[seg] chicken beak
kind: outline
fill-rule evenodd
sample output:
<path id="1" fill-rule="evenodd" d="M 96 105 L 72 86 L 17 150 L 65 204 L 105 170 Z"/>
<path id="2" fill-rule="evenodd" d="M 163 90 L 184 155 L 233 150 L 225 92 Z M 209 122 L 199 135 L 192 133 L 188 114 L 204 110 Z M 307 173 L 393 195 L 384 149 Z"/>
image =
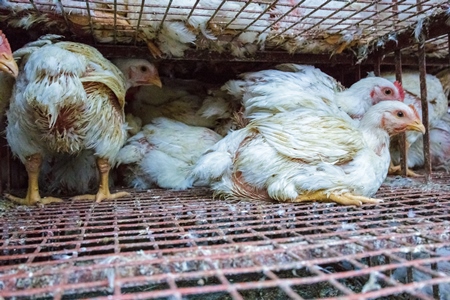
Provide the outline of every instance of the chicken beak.
<path id="1" fill-rule="evenodd" d="M 422 133 L 423 134 L 425 134 L 426 130 L 425 126 L 419 121 L 417 121 L 413 123 L 408 125 L 406 128 L 408 130 L 414 131 L 418 131 Z"/>
<path id="2" fill-rule="evenodd" d="M 160 88 L 162 88 L 162 83 L 160 78 L 157 74 L 156 76 L 152 76 L 149 80 L 148 83 L 152 85 L 154 85 Z"/>
<path id="3" fill-rule="evenodd" d="M 18 66 L 14 59 L 12 55 L 8 54 L 1 54 L 0 57 L 0 70 L 5 72 L 9 74 L 15 78 L 17 77 L 19 70 Z"/>

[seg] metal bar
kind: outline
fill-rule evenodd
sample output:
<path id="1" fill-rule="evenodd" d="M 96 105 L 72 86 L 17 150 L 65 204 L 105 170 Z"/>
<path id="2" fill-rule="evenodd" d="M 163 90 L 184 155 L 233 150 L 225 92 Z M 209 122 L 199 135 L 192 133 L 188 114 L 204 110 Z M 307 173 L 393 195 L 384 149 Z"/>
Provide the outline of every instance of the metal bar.
<path id="1" fill-rule="evenodd" d="M 271 24 L 261 31 L 257 36 L 258 37 L 268 29 L 272 28 L 272 26 L 281 20 L 290 13 L 299 7 L 302 3 L 306 1 L 307 0 L 300 0 L 299 2 L 277 19 L 272 22 L 272 24 Z M 275 34 L 275 37 L 281 35 L 279 34 Z M 268 41 L 270 40 L 269 38 Z"/>
<path id="2" fill-rule="evenodd" d="M 168 13 L 171 7 L 171 5 L 173 1 L 174 0 L 169 0 L 169 2 L 166 9 L 163 17 L 161 21 L 160 25 L 158 29 L 158 35 L 159 33 L 162 29 L 163 26 Z"/>
<path id="3" fill-rule="evenodd" d="M 374 57 L 374 75 L 376 76 L 380 76 L 381 74 L 380 65 L 381 67 L 381 57 L 378 52 L 378 54 Z"/>
<path id="4" fill-rule="evenodd" d="M 374 48 L 378 50 L 382 55 L 393 52 L 396 48 L 402 49 L 411 45 L 415 44 L 414 37 L 415 26 L 410 26 L 405 30 L 398 34 L 396 41 L 389 40 L 387 35 L 381 37 L 373 42 Z M 429 39 L 437 37 L 448 33 L 448 27 L 449 26 L 445 25 L 448 18 L 447 14 L 444 12 L 437 14 L 431 18 L 427 19 L 427 23 L 423 25 L 427 27 L 427 38 Z M 383 47 L 376 47 L 378 40 L 383 40 L 387 41 L 383 44 Z"/>
<path id="5" fill-rule="evenodd" d="M 426 132 L 423 136 L 424 167 L 426 175 L 425 176 L 427 182 L 431 181 L 431 175 L 432 171 L 431 166 L 430 152 L 429 119 L 428 105 L 427 96 L 426 71 L 426 66 L 425 43 L 425 37 L 422 31 L 418 47 L 418 61 L 420 80 L 420 88 L 421 92 L 420 94 L 421 98 L 422 110 L 422 122 L 426 129 Z"/>
<path id="6" fill-rule="evenodd" d="M 407 177 L 408 165 L 408 155 L 407 151 L 408 147 L 406 139 L 406 134 L 402 132 L 399 136 L 400 144 L 400 162 L 402 174 L 403 176 Z M 395 71 L 396 81 L 402 83 L 402 58 L 400 49 L 396 49 L 394 54 L 395 56 Z"/>
<path id="7" fill-rule="evenodd" d="M 329 0 L 326 1 L 319 6 L 314 9 L 309 13 L 306 15 L 301 17 L 298 21 L 287 27 L 279 33 L 267 39 L 267 41 L 269 41 L 281 35 L 293 27 L 299 24 L 305 19 L 322 8 L 323 7 L 331 1 Z M 298 36 L 314 27 L 315 27 L 316 24 L 313 25 L 313 26 L 309 28 L 304 30 L 300 33 L 296 36 Z M 277 49 L 278 48 L 287 41 L 282 41 L 284 42 L 279 45 L 277 45 Z"/>
<path id="8" fill-rule="evenodd" d="M 145 0 L 141 0 L 141 2 L 139 14 L 138 20 L 135 31 L 134 38 L 134 46 L 138 45 L 137 44 L 137 41 L 139 33 L 140 24 L 142 19 L 143 13 L 144 12 Z"/>
<path id="9" fill-rule="evenodd" d="M 356 67 L 355 77 L 355 81 L 359 81 L 361 78 L 361 64 L 357 64 Z"/>
<path id="10" fill-rule="evenodd" d="M 6 167 L 7 171 L 6 180 L 6 191 L 9 192 L 11 191 L 12 176 L 11 173 L 11 161 L 12 157 L 11 152 L 9 146 L 7 146 L 6 149 Z"/>
<path id="11" fill-rule="evenodd" d="M 216 9 L 213 14 L 210 18 L 206 23 L 209 24 L 214 18 L 220 10 L 221 8 L 225 3 L 225 1 L 222 1 L 221 3 Z"/>
<path id="12" fill-rule="evenodd" d="M 91 38 L 93 42 L 94 45 L 97 45 L 97 42 L 94 36 L 94 30 L 93 25 L 91 12 L 90 7 L 89 0 L 85 0 L 88 16 L 90 32 L 91 32 Z"/>
<path id="13" fill-rule="evenodd" d="M 57 4 L 61 11 L 61 13 L 63 17 L 66 24 L 67 28 L 72 29 L 71 23 L 68 21 L 67 14 L 65 11 L 64 6 L 61 1 L 62 0 L 58 0 L 57 3 Z"/>
<path id="14" fill-rule="evenodd" d="M 223 28 L 223 29 L 227 29 L 228 26 L 237 19 L 240 14 L 245 10 L 245 8 L 252 3 L 252 0 L 248 0 L 250 1 L 246 1 L 242 7 L 237 13 Z"/>
<path id="15" fill-rule="evenodd" d="M 244 28 L 232 37 L 230 43 L 232 42 L 242 34 L 251 26 L 259 20 L 261 19 L 261 17 L 265 15 L 270 9 L 276 5 L 279 0 L 274 0 L 274 2 L 272 3 L 267 5 L 267 6 L 261 14 L 250 23 Z M 259 37 L 259 34 L 258 35 Z"/>
<path id="16" fill-rule="evenodd" d="M 113 25 L 113 44 L 117 44 L 117 0 L 114 0 L 113 5 L 114 12 Z"/>
<path id="17" fill-rule="evenodd" d="M 192 15 L 198 4 L 200 0 L 196 0 L 196 1 L 188 15 L 188 16 L 186 20 L 188 23 L 188 21 Z M 142 0 L 144 1 L 146 0 Z"/>
<path id="18" fill-rule="evenodd" d="M 337 13 L 342 11 L 350 5 L 355 2 L 348 1 L 346 5 L 340 9 L 339 10 L 335 10 L 334 12 L 327 16 L 328 19 Z M 351 18 L 360 12 L 373 5 L 373 3 L 367 3 L 369 4 L 348 16 L 347 17 L 347 18 Z M 305 30 L 298 35 L 300 35 L 319 25 L 325 21 L 326 20 L 325 18 L 320 21 L 316 23 L 311 27 L 306 30 Z M 333 26 L 339 25 L 340 24 L 345 21 L 347 21 L 344 19 L 342 19 L 336 23 L 333 24 Z M 340 31 L 336 32 L 338 34 L 344 30 L 346 29 L 341 29 Z M 331 27 L 327 28 L 330 29 L 330 28 Z M 346 30 L 348 28 L 347 26 Z"/>

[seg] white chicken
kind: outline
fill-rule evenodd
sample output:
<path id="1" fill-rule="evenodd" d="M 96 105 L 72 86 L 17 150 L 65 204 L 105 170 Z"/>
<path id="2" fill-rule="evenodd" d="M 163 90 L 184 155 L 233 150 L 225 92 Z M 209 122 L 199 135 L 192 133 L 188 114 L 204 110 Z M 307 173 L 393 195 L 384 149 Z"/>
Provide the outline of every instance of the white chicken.
<path id="1" fill-rule="evenodd" d="M 355 119 L 360 119 L 370 106 L 381 101 L 390 100 L 404 101 L 404 90 L 397 82 L 393 83 L 381 77 L 364 78 L 353 84 L 350 88 L 346 89 L 333 78 L 312 66 L 292 64 L 282 64 L 277 66 L 275 70 L 265 70 L 257 72 L 245 73 L 240 76 L 242 80 L 229 80 L 222 88 L 241 101 L 245 109 L 244 116 L 251 119 L 264 112 L 269 114 L 288 111 L 302 107 L 315 108 L 316 100 L 308 103 L 304 99 L 319 98 L 336 105 L 336 114 L 341 114 L 343 111 Z"/>
<path id="2" fill-rule="evenodd" d="M 271 33 L 267 39 L 268 43 L 280 47 L 280 45 L 290 53 L 341 53 L 347 48 L 358 44 L 363 41 L 362 36 L 366 27 L 374 22 L 370 17 L 374 15 L 368 4 L 355 1 L 311 0 L 279 0 L 271 11 L 271 20 L 273 24 L 271 29 Z M 366 6 L 366 10 L 362 9 Z"/>
<path id="3" fill-rule="evenodd" d="M 124 172 L 125 182 L 128 186 L 139 189 L 147 189 L 156 186 L 163 188 L 167 188 L 180 190 L 192 187 L 192 179 L 188 176 L 193 166 L 202 153 L 221 139 L 223 137 L 208 128 L 187 125 L 181 122 L 162 117 L 154 119 L 151 123 L 144 126 L 141 132 L 129 138 L 125 146 L 120 150 L 117 160 L 119 164 L 126 165 Z"/>
<path id="4" fill-rule="evenodd" d="M 129 11 L 127 16 L 131 25 L 136 27 L 139 21 L 140 29 L 147 42 L 156 38 L 160 51 L 171 56 L 182 57 L 185 51 L 195 44 L 198 38 L 208 40 L 197 44 L 210 46 L 214 43 L 216 48 L 224 48 L 229 45 L 230 52 L 235 56 L 244 57 L 248 54 L 253 54 L 258 48 L 258 44 L 263 42 L 267 34 L 261 31 L 269 26 L 267 18 L 255 19 L 264 13 L 265 4 L 217 0 L 158 0 L 144 5 L 141 13 L 141 0 L 127 0 Z M 245 33 L 236 35 L 232 40 L 220 40 L 215 36 L 230 32 L 234 33 L 245 28 Z M 198 37 L 199 31 L 203 35 Z"/>
<path id="5" fill-rule="evenodd" d="M 450 68 L 446 68 L 438 73 L 436 76 L 440 81 L 444 90 L 445 95 L 447 96 L 447 99 L 450 95 Z"/>
<path id="6" fill-rule="evenodd" d="M 132 97 L 127 98 L 127 104 L 126 111 L 141 119 L 143 124 L 147 124 L 157 117 L 165 117 L 179 121 L 188 125 L 206 127 L 214 130 L 220 134 L 225 135 L 231 127 L 231 120 L 233 113 L 237 106 L 235 102 L 229 101 L 230 96 L 225 95 L 213 85 L 195 80 L 187 80 L 171 78 L 162 78 L 163 84 L 162 88 L 158 88 L 154 86 L 144 86 L 139 88 Z"/>
<path id="7" fill-rule="evenodd" d="M 431 163 L 433 170 L 443 170 L 450 174 L 450 117 L 448 113 L 440 119 L 432 125 L 431 124 L 429 132 L 430 140 L 430 149 Z M 423 147 L 423 139 L 420 138 L 410 146 L 408 153 L 408 163 L 412 166 L 423 166 L 424 162 Z"/>
<path id="8" fill-rule="evenodd" d="M 123 109 L 126 89 L 132 86 L 160 83 L 156 68 L 146 60 L 136 59 L 116 61 L 117 67 L 105 58 L 94 48 L 85 44 L 52 40 L 53 36 L 41 38 L 14 52 L 14 57 L 20 61 L 20 71 L 13 92 L 8 112 L 7 139 L 12 151 L 25 165 L 29 179 L 27 195 L 24 199 L 7 194 L 6 197 L 15 202 L 28 205 L 39 203 L 44 204 L 62 200 L 54 197 L 41 198 L 38 185 L 39 173 L 43 160 L 56 160 L 68 162 L 84 156 L 86 151 L 95 156 L 98 170 L 100 174 L 100 183 L 96 195 L 81 195 L 73 199 L 93 199 L 97 202 L 107 199 L 112 199 L 126 195 L 125 192 L 110 194 L 108 176 L 111 166 L 115 164 L 116 155 L 126 140 L 126 123 Z M 89 182 L 91 174 L 80 165 L 74 164 L 74 171 L 68 174 L 78 174 L 84 182 Z M 73 176 L 70 181 L 76 186 L 80 177 Z M 58 181 L 64 181 L 59 178 L 54 179 Z"/>
<path id="9" fill-rule="evenodd" d="M 437 77 L 430 74 L 426 74 L 427 97 L 429 125 L 431 135 L 431 130 L 447 112 L 448 106 L 448 101 L 441 83 Z M 420 97 L 420 74 L 416 71 L 407 70 L 402 73 L 402 85 L 406 92 L 405 103 L 414 105 L 422 118 L 422 107 Z M 416 167 L 423 166 L 423 159 L 422 136 L 416 132 L 406 132 L 406 138 L 408 150 L 407 153 L 407 163 L 408 169 L 406 173 L 410 176 L 419 176 L 408 168 Z M 400 161 L 400 152 L 396 142 L 392 142 L 391 157 L 395 166 L 391 166 L 390 173 L 395 174 L 401 172 Z M 390 72 L 388 73 L 382 73 L 381 76 L 391 81 L 395 81 L 395 73 Z"/>
<path id="10" fill-rule="evenodd" d="M 346 118 L 335 115 L 333 109 L 328 109 L 329 105 L 320 105 L 315 109 L 301 108 L 287 112 L 281 112 L 268 117 L 253 119 L 246 128 L 232 132 L 207 151 L 198 161 L 192 173 L 193 179 L 209 182 L 216 195 L 233 199 L 272 199 L 285 202 L 322 201 L 332 201 L 346 205 L 359 205 L 363 203 L 378 203 L 378 200 L 372 198 L 386 177 L 390 161 L 389 148 L 390 136 L 406 130 L 415 130 L 423 133 L 425 130 L 415 109 L 399 101 L 383 101 L 369 108 L 357 126 Z"/>

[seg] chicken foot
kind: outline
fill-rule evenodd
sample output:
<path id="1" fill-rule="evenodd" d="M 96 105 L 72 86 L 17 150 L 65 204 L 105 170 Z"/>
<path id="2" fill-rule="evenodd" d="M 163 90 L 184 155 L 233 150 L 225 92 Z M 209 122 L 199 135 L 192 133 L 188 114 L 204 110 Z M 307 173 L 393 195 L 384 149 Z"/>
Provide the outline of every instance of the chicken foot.
<path id="1" fill-rule="evenodd" d="M 24 163 L 28 176 L 28 184 L 27 193 L 25 198 L 20 198 L 9 194 L 5 194 L 5 197 L 11 201 L 22 205 L 26 205 L 30 206 L 38 204 L 46 204 L 64 201 L 60 198 L 48 197 L 41 198 L 39 191 L 38 180 L 39 176 L 40 168 L 42 164 L 42 158 L 41 154 L 37 153 L 30 156 L 26 157 L 26 162 Z"/>
<path id="2" fill-rule="evenodd" d="M 388 175 L 403 175 L 401 164 L 395 166 L 392 160 L 391 159 L 388 171 Z M 409 168 L 406 164 L 406 176 L 409 177 L 421 177 L 422 175 L 416 173 L 409 169 Z M 403 158 L 407 161 L 408 150 L 410 146 L 410 145 L 406 139 L 404 145 L 406 149 L 405 154 L 406 152 L 406 156 Z"/>
<path id="3" fill-rule="evenodd" d="M 311 193 L 300 195 L 295 199 L 292 202 L 320 201 L 327 202 L 331 201 L 339 204 L 346 205 L 354 205 L 359 206 L 363 203 L 368 204 L 377 204 L 384 201 L 378 199 L 361 196 L 354 195 L 350 193 L 344 193 L 340 195 L 337 195 L 333 193 L 328 194 L 321 191 L 317 191 Z"/>
<path id="4" fill-rule="evenodd" d="M 96 163 L 101 176 L 100 180 L 99 189 L 96 195 L 88 194 L 71 197 L 72 200 L 95 200 L 95 202 L 99 203 L 103 200 L 110 200 L 128 196 L 131 195 L 127 192 L 120 192 L 111 194 L 109 188 L 109 172 L 111 167 L 107 159 L 101 158 L 97 158 Z"/>
<path id="5" fill-rule="evenodd" d="M 401 165 L 394 165 L 392 161 L 391 160 L 388 172 L 389 175 L 403 175 L 402 169 Z M 416 173 L 407 167 L 407 177 L 422 177 L 422 175 Z"/>

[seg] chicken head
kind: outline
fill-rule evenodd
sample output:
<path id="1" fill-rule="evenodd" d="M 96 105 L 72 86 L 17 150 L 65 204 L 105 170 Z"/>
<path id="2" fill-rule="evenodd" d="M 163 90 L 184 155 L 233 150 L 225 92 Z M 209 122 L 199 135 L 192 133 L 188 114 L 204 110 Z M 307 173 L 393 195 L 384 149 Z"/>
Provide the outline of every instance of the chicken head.
<path id="1" fill-rule="evenodd" d="M 14 77 L 14 78 L 17 77 L 18 73 L 18 67 L 13 57 L 10 45 L 6 37 L 0 29 L 0 70 Z"/>
<path id="2" fill-rule="evenodd" d="M 402 109 L 391 109 L 386 111 L 383 115 L 381 121 L 381 127 L 385 129 L 389 134 L 391 136 L 404 132 L 408 130 L 422 132 L 420 133 L 424 134 L 426 130 L 424 126 L 421 122 L 421 119 L 417 111 L 413 105 L 409 105 L 407 106 L 412 109 L 408 110 Z"/>
<path id="3" fill-rule="evenodd" d="M 125 76 L 127 81 L 127 89 L 144 85 L 154 85 L 162 88 L 162 83 L 157 70 L 156 66 L 144 59 L 116 59 L 112 61 L 122 72 Z"/>
<path id="4" fill-rule="evenodd" d="M 379 77 L 368 77 L 360 80 L 355 83 L 349 88 L 346 90 L 336 94 L 336 102 L 340 108 L 350 115 L 353 119 L 361 119 L 366 111 L 372 106 L 382 101 L 399 101 L 403 102 L 405 97 L 405 92 L 400 83 L 396 82 L 394 83 L 386 79 Z"/>

